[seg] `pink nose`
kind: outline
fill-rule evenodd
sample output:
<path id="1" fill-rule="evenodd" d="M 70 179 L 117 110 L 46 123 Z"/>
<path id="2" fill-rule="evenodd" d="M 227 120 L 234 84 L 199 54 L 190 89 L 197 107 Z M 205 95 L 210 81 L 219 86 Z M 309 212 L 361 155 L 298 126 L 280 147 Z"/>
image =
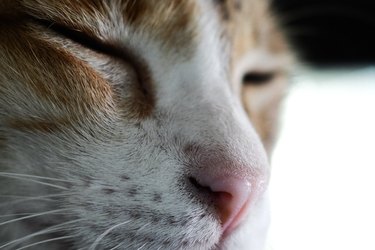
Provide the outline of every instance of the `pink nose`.
<path id="1" fill-rule="evenodd" d="M 239 223 L 243 220 L 247 213 L 247 210 L 251 201 L 253 192 L 254 191 L 252 185 L 248 180 L 230 175 L 220 176 L 216 176 L 211 173 L 209 174 L 201 174 L 194 184 L 209 190 L 211 198 L 213 201 L 217 212 L 221 221 L 222 227 L 224 234 L 228 233 L 238 226 Z"/>

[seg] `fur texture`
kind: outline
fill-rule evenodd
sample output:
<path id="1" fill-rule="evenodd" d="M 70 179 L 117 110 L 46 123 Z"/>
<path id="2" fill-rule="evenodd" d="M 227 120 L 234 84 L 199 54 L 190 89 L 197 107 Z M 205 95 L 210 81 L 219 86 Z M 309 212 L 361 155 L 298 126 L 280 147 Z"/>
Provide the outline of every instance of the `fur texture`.
<path id="1" fill-rule="evenodd" d="M 268 10 L 266 2 L 261 0 L 239 0 L 217 1 L 195 0 L 115 0 L 111 1 L 39 0 L 3 0 L 0 8 L 0 249 L 106 249 L 240 249 L 259 250 L 263 247 L 268 222 L 267 187 L 269 176 L 268 154 L 272 151 L 276 128 L 278 107 L 284 93 L 289 56 L 284 40 Z M 228 235 L 224 236 L 219 215 L 214 205 L 191 180 L 203 172 L 238 177 L 246 176 L 258 186 L 245 221 Z"/>

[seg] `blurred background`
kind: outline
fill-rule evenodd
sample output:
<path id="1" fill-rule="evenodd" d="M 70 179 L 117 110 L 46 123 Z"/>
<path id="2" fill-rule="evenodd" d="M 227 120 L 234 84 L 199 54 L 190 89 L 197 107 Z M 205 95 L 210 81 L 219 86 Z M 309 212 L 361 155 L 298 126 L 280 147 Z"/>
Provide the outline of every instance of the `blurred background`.
<path id="1" fill-rule="evenodd" d="M 274 6 L 281 18 L 282 24 L 294 49 L 298 52 L 301 62 L 292 77 L 292 87 L 284 105 L 281 135 L 272 159 L 271 200 L 272 221 L 270 231 L 269 250 L 354 250 L 375 250 L 375 1 L 351 0 L 273 0 Z"/>
<path id="2" fill-rule="evenodd" d="M 287 33 L 292 45 L 298 50 L 300 55 L 304 61 L 317 67 L 338 66 L 366 65 L 375 63 L 375 0 L 271 0 L 276 13 L 278 13 L 284 29 Z"/>

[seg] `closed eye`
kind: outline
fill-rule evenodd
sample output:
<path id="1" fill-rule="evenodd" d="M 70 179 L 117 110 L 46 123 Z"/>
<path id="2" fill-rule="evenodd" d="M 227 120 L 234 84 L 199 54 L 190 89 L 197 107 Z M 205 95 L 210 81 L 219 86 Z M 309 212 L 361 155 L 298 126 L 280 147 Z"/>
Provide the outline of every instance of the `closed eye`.
<path id="1" fill-rule="evenodd" d="M 266 84 L 270 82 L 274 79 L 275 75 L 275 73 L 271 72 L 267 72 L 256 71 L 252 72 L 249 72 L 244 75 L 242 79 L 242 83 L 246 86 L 247 85 L 253 85 L 257 86 L 258 85 L 262 85 Z"/>
<path id="2" fill-rule="evenodd" d="M 59 35 L 76 43 L 84 47 L 93 51 L 113 57 L 121 60 L 125 62 L 133 68 L 139 84 L 140 89 L 146 99 L 152 99 L 152 89 L 150 81 L 151 81 L 148 68 L 146 64 L 138 57 L 131 51 L 127 49 L 122 46 L 121 47 L 111 44 L 106 43 L 102 41 L 94 36 L 82 31 L 72 28 L 66 26 L 52 21 L 37 19 L 39 20 L 35 20 L 38 24 L 43 26 L 43 27 L 52 31 Z"/>
<path id="3" fill-rule="evenodd" d="M 117 49 L 113 48 L 112 46 L 108 45 L 96 38 L 80 30 L 74 29 L 58 23 L 51 21 L 38 19 L 36 22 L 41 25 L 50 30 L 55 32 L 60 35 L 82 46 L 97 52 L 102 53 L 109 55 L 115 56 L 117 53 Z"/>

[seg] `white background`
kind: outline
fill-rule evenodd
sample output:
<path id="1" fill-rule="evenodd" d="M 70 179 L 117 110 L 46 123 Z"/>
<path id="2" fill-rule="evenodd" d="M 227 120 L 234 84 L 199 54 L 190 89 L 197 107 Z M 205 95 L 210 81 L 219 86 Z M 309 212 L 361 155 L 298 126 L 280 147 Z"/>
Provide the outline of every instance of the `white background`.
<path id="1" fill-rule="evenodd" d="M 273 155 L 271 187 L 272 221 L 270 232 L 269 249 L 276 250 L 375 250 L 375 67 L 366 69 L 325 72 L 299 71 L 294 78 L 294 85 L 285 104 L 280 141 Z"/>

